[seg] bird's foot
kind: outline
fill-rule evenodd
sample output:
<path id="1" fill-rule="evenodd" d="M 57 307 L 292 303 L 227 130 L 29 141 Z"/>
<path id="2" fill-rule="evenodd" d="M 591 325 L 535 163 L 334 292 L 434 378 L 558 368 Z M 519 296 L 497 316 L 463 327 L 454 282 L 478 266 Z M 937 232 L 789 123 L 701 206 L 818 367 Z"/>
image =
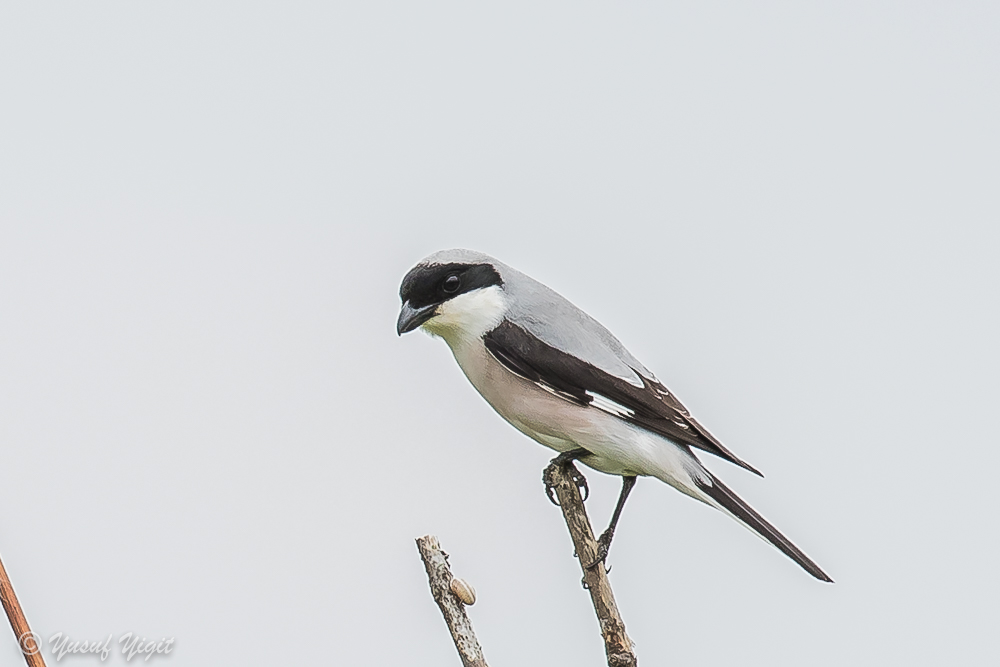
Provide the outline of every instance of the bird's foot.
<path id="1" fill-rule="evenodd" d="M 543 482 L 546 494 L 552 504 L 559 506 L 554 493 L 555 484 L 552 478 L 555 470 L 555 465 L 551 463 L 543 471 Z"/>
<path id="2" fill-rule="evenodd" d="M 581 585 L 584 590 L 589 590 L 590 586 L 587 581 L 585 576 L 581 578 Z M 605 570 L 605 575 L 609 574 L 611 570 L 611 566 L 607 566 Z M 593 563 L 597 565 L 597 562 Z"/>
<path id="3" fill-rule="evenodd" d="M 555 485 L 552 477 L 556 468 L 564 466 L 571 476 L 572 480 L 580 490 L 584 501 L 589 498 L 589 487 L 586 479 L 582 473 L 573 465 L 573 461 L 581 455 L 588 453 L 583 450 L 574 450 L 569 452 L 565 452 L 552 459 L 549 465 L 543 470 L 543 482 L 546 494 L 551 502 L 555 505 L 559 505 L 554 492 Z"/>
<path id="4" fill-rule="evenodd" d="M 573 465 L 569 463 L 568 468 L 574 482 L 581 492 L 583 501 L 586 501 L 589 497 L 589 488 L 588 483 L 584 475 Z"/>
<path id="5" fill-rule="evenodd" d="M 613 530 L 609 529 L 604 532 L 597 540 L 597 551 L 594 560 L 584 566 L 588 569 L 592 568 L 601 563 L 604 563 L 608 555 L 610 547 L 614 534 Z M 610 573 L 610 567 L 607 567 L 605 573 Z"/>

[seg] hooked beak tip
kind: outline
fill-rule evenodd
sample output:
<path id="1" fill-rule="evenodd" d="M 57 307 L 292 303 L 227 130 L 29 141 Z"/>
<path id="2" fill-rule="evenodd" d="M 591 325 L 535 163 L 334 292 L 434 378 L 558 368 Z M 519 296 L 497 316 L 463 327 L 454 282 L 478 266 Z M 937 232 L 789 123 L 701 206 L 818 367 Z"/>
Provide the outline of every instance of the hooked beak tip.
<path id="1" fill-rule="evenodd" d="M 417 308 L 410 305 L 409 301 L 405 301 L 402 306 L 397 321 L 397 335 L 400 336 L 417 328 L 434 316 L 436 307 L 437 306 L 433 304 Z"/>

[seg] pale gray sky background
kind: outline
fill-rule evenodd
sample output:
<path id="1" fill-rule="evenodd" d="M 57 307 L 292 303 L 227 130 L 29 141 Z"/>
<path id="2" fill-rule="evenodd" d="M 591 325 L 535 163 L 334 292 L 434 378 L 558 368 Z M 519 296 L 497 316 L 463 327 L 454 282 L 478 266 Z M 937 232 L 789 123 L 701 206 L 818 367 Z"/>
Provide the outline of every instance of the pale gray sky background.
<path id="1" fill-rule="evenodd" d="M 90 640 L 131 633 L 176 639 L 174 654 L 149 661 L 177 665 L 459 665 L 430 593 L 412 539 L 435 532 L 480 596 L 471 614 L 491 665 L 602 665 L 600 636 L 560 514 L 543 495 L 539 474 L 551 453 L 509 428 L 470 388 L 440 340 L 394 334 L 398 282 L 412 264 L 435 249 L 462 246 L 489 252 L 554 287 L 610 327 L 733 451 L 765 472 L 765 480 L 706 456 L 710 466 L 822 565 L 839 583 L 823 586 L 735 523 L 654 481 L 641 480 L 622 520 L 611 557 L 614 590 L 643 665 L 982 665 L 995 655 L 1000 552 L 997 511 L 1000 240 L 1000 5 L 994 2 L 579 3 L 191 2 L 5 2 L 0 20 L 0 551 L 36 631 Z M 603 526 L 617 495 L 618 480 L 591 473 L 590 514 Z M 11 632 L 0 631 L 0 666 L 21 664 Z M 98 663 L 76 655 L 63 664 Z"/>

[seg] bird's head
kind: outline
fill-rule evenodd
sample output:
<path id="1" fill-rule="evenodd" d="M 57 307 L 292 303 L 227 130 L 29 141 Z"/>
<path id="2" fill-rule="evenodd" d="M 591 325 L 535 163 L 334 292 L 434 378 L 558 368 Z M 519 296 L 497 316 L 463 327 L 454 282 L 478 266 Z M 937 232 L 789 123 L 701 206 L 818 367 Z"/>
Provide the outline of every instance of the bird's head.
<path id="1" fill-rule="evenodd" d="M 402 304 L 397 323 L 397 333 L 401 335 L 420 327 L 432 334 L 440 336 L 450 343 L 462 337 L 480 337 L 498 324 L 506 310 L 506 298 L 504 292 L 503 265 L 487 255 L 467 250 L 446 250 L 434 254 L 424 259 L 408 272 L 401 283 L 400 294 Z"/>

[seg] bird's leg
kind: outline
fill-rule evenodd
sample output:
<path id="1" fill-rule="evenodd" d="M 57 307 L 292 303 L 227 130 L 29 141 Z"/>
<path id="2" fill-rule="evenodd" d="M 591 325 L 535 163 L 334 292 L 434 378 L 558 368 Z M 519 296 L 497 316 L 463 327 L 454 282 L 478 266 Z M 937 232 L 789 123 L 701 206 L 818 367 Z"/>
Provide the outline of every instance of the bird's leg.
<path id="1" fill-rule="evenodd" d="M 592 562 L 585 566 L 589 569 L 604 561 L 607 557 L 617 524 L 626 500 L 637 480 L 637 476 L 623 476 L 623 483 L 619 498 L 609 526 L 601 535 L 597 541 L 598 547 L 596 557 Z"/>
<path id="2" fill-rule="evenodd" d="M 588 450 L 581 448 L 577 448 L 560 454 L 552 459 L 550 463 L 543 472 L 543 482 L 545 486 L 545 490 L 550 502 L 558 506 L 559 504 L 555 498 L 553 490 L 555 490 L 551 480 L 551 469 L 562 466 L 566 466 L 581 457 L 591 454 Z M 585 478 L 573 465 L 568 465 L 569 470 L 573 480 L 577 486 L 583 493 L 583 500 L 586 501 L 589 496 L 589 487 Z"/>

